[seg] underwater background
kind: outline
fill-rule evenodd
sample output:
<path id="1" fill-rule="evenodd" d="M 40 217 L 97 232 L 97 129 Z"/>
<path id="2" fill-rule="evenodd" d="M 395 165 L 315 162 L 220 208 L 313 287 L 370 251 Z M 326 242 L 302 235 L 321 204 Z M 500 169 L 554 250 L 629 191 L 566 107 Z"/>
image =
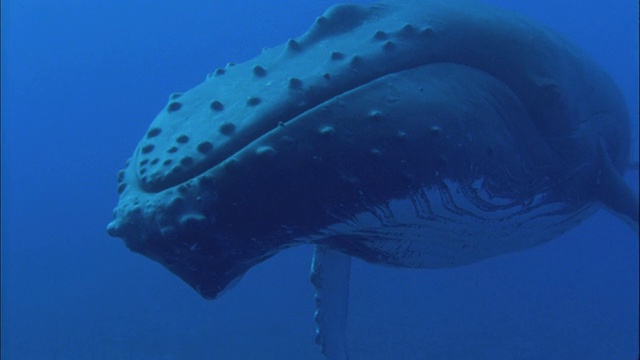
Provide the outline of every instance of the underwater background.
<path id="1" fill-rule="evenodd" d="M 206 74 L 228 62 L 242 62 L 307 30 L 315 19 L 337 0 L 219 0 L 215 1 L 83 0 L 2 0 L 2 359 L 323 359 L 314 341 L 314 294 L 308 278 L 312 247 L 292 248 L 253 268 L 237 286 L 215 301 L 207 301 L 162 266 L 128 250 L 120 239 L 108 238 L 105 229 L 117 200 L 116 175 L 172 92 L 184 91 L 203 81 Z M 638 235 L 606 211 L 600 211 L 579 226 L 546 245 L 459 268 L 440 270 L 411 270 L 380 267 L 354 260 L 351 283 L 349 330 L 351 359 L 636 359 L 638 355 Z M 586 50 L 607 70 L 623 91 L 633 118 L 633 160 L 638 161 L 638 2 L 634 0 L 492 0 L 488 2 L 513 10 L 549 26 Z M 638 170 L 625 177 L 637 192 Z"/>

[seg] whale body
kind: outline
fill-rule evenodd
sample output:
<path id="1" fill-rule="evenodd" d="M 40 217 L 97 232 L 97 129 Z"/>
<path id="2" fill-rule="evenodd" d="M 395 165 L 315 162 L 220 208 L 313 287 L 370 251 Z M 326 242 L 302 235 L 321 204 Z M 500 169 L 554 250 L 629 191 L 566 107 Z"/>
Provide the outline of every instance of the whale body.
<path id="1" fill-rule="evenodd" d="M 301 244 L 317 245 L 312 279 L 318 290 L 319 311 L 345 316 L 349 256 L 384 265 L 419 268 L 454 267 L 545 243 L 580 223 L 602 206 L 638 229 L 638 198 L 621 178 L 629 162 L 631 121 L 619 90 L 606 72 L 581 51 L 553 32 L 509 12 L 477 3 L 438 0 L 430 1 L 404 0 L 366 5 L 336 5 L 318 18 L 308 32 L 241 64 L 229 64 L 207 76 L 204 82 L 185 92 L 174 94 L 152 123 L 118 177 L 120 199 L 107 232 L 123 239 L 130 249 L 155 260 L 188 283 L 205 298 L 216 298 L 253 266 L 286 248 Z M 326 322 L 337 334 L 344 323 Z"/>

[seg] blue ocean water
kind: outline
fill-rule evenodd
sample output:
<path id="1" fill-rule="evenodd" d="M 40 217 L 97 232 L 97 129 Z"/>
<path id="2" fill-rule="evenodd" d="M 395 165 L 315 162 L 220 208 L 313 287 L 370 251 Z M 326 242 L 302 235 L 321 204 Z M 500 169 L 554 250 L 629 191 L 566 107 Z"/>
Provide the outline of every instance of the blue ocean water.
<path id="1" fill-rule="evenodd" d="M 115 176 L 171 93 L 186 90 L 201 82 L 206 74 L 230 61 L 241 62 L 304 32 L 333 1 L 276 0 L 160 1 L 2 0 L 2 359 L 322 359 L 313 340 L 313 290 L 308 281 L 311 247 L 290 249 L 251 270 L 235 288 L 214 302 L 203 300 L 187 285 L 154 262 L 128 251 L 121 241 L 107 236 L 105 229 L 117 200 Z M 431 271 L 394 269 L 355 262 L 352 277 L 349 325 L 350 347 L 353 359 L 633 359 L 638 357 L 638 235 L 613 216 L 602 210 L 572 231 L 547 245 L 456 269 Z M 638 131 L 638 3 L 634 1 L 557 0 L 521 1 L 494 0 L 490 2 L 521 13 L 550 26 L 586 50 L 607 69 L 623 91 L 632 114 L 635 135 Z M 626 177 L 637 191 L 638 171 Z M 634 159 L 638 159 L 638 136 L 634 135 Z"/>

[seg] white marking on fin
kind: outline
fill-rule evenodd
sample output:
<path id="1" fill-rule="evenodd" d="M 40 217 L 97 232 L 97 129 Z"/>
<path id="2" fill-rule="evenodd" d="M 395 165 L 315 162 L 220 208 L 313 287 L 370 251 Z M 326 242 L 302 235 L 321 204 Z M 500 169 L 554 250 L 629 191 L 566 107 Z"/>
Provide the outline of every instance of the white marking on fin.
<path id="1" fill-rule="evenodd" d="M 330 360 L 348 360 L 346 326 L 347 320 L 351 257 L 340 252 L 320 245 L 316 244 L 311 269 L 311 281 L 315 288 L 316 310 L 315 314 L 316 328 L 316 343 L 322 347 L 322 353 Z"/>

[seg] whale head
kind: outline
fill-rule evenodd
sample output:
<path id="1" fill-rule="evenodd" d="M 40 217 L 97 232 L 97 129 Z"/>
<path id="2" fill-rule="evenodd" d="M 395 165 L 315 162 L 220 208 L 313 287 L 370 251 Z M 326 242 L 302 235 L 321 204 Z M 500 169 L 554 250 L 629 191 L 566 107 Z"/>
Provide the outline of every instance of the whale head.
<path id="1" fill-rule="evenodd" d="M 172 94 L 117 177 L 120 199 L 107 232 L 123 239 L 130 249 L 159 262 L 207 298 L 215 298 L 251 268 L 285 248 L 304 243 L 323 244 L 371 262 L 407 267 L 443 267 L 460 265 L 544 243 L 578 223 L 603 203 L 637 221 L 637 214 L 603 194 L 621 187 L 613 184 L 629 160 L 629 118 L 618 89 L 600 67 L 560 37 L 513 14 L 483 5 L 441 1 L 401 1 L 368 5 L 337 5 L 318 18 L 308 32 L 241 64 L 229 64 L 207 76 L 204 82 L 185 92 Z"/>

